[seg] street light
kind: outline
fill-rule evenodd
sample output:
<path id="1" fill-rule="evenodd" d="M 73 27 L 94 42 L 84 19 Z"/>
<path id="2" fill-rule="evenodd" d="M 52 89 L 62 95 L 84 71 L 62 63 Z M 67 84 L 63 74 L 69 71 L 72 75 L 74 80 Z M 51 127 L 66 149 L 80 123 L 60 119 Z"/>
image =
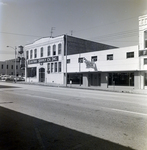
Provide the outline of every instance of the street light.
<path id="1" fill-rule="evenodd" d="M 9 46 L 6 47 L 12 48 L 15 52 L 15 83 L 17 81 L 16 74 L 16 49 L 17 49 L 15 45 L 15 47 Z"/>

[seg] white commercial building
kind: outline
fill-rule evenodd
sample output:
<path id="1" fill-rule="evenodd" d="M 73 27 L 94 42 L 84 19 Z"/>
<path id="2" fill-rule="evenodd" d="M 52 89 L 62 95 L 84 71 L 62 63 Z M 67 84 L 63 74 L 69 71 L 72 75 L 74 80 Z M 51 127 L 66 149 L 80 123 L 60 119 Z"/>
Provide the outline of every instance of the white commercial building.
<path id="1" fill-rule="evenodd" d="M 41 82 L 63 84 L 68 84 L 72 81 L 72 84 L 78 84 L 85 87 L 92 86 L 98 86 L 103 88 L 107 88 L 110 86 L 117 86 L 130 87 L 138 89 L 143 89 L 147 87 L 147 24 L 147 15 L 139 17 L 139 45 L 127 47 L 119 48 L 112 46 L 100 43 L 98 43 L 66 35 L 62 35 L 57 37 L 51 38 L 43 38 L 38 40 L 31 44 L 25 45 L 26 57 L 26 82 Z"/>

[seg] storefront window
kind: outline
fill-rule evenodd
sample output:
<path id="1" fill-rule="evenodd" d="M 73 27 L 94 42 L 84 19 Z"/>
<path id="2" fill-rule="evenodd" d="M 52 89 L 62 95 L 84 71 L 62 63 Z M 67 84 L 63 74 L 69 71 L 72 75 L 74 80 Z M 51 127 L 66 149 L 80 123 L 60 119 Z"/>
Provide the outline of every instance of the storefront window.
<path id="1" fill-rule="evenodd" d="M 36 77 L 36 67 L 31 67 L 33 68 L 27 68 L 27 77 Z"/>
<path id="2" fill-rule="evenodd" d="M 112 85 L 125 86 L 134 86 L 134 73 L 109 73 L 109 78 L 108 76 L 109 81 L 108 79 L 108 85 Z"/>

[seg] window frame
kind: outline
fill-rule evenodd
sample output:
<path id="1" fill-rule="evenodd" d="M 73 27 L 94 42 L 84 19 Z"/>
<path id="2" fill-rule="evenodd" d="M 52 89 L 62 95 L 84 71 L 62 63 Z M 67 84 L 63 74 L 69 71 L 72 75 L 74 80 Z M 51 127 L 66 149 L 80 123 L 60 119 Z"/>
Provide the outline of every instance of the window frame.
<path id="1" fill-rule="evenodd" d="M 126 54 L 126 58 L 134 58 L 134 52 L 127 52 Z"/>
<path id="2" fill-rule="evenodd" d="M 57 70 L 57 62 L 55 62 L 54 65 L 54 71 L 56 74 Z"/>
<path id="3" fill-rule="evenodd" d="M 78 59 L 78 63 L 83 63 L 84 62 L 83 58 L 84 59 L 83 57 L 79 57 Z"/>
<path id="4" fill-rule="evenodd" d="M 30 50 L 30 59 L 32 59 L 33 54 L 33 50 Z"/>
<path id="5" fill-rule="evenodd" d="M 97 56 L 91 56 L 91 62 L 96 62 L 98 58 Z"/>
<path id="6" fill-rule="evenodd" d="M 53 48 L 53 54 L 55 57 L 56 53 L 56 45 L 54 43 Z"/>
<path id="7" fill-rule="evenodd" d="M 37 49 L 34 49 L 34 58 L 37 58 Z"/>
<path id="8" fill-rule="evenodd" d="M 62 72 L 62 63 L 60 62 L 58 62 L 58 72 Z"/>
<path id="9" fill-rule="evenodd" d="M 47 56 L 50 56 L 51 54 L 51 46 L 48 46 L 47 49 Z"/>
<path id="10" fill-rule="evenodd" d="M 113 60 L 113 54 L 107 54 L 107 60 Z"/>
<path id="11" fill-rule="evenodd" d="M 40 57 L 43 57 L 43 47 L 41 47 L 40 50 Z"/>
<path id="12" fill-rule="evenodd" d="M 29 51 L 26 51 L 26 59 L 29 59 Z"/>
<path id="13" fill-rule="evenodd" d="M 58 45 L 58 55 L 61 55 L 62 49 L 62 44 L 60 42 Z"/>
<path id="14" fill-rule="evenodd" d="M 144 58 L 144 65 L 147 65 L 147 58 Z"/>
<path id="15" fill-rule="evenodd" d="M 67 59 L 67 64 L 71 63 L 70 62 L 70 59 Z"/>

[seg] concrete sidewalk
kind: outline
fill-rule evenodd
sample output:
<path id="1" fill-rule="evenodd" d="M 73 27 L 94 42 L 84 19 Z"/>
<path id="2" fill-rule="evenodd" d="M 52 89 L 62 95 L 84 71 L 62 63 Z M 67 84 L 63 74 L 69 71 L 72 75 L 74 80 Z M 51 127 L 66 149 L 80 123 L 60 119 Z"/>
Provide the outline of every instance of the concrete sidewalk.
<path id="1" fill-rule="evenodd" d="M 134 89 L 134 87 L 120 86 L 108 86 L 108 88 L 105 87 L 93 86 L 86 87 L 82 85 L 80 86 L 81 85 L 71 84 L 73 85 L 67 84 L 67 86 L 62 84 L 50 83 L 42 83 L 28 82 L 30 83 L 26 82 L 18 82 L 16 83 L 22 84 L 26 84 L 37 85 L 44 86 L 57 87 L 72 88 L 86 89 L 93 90 L 107 91 L 114 92 L 128 93 L 137 94 L 146 94 L 147 96 L 147 89 Z"/>

